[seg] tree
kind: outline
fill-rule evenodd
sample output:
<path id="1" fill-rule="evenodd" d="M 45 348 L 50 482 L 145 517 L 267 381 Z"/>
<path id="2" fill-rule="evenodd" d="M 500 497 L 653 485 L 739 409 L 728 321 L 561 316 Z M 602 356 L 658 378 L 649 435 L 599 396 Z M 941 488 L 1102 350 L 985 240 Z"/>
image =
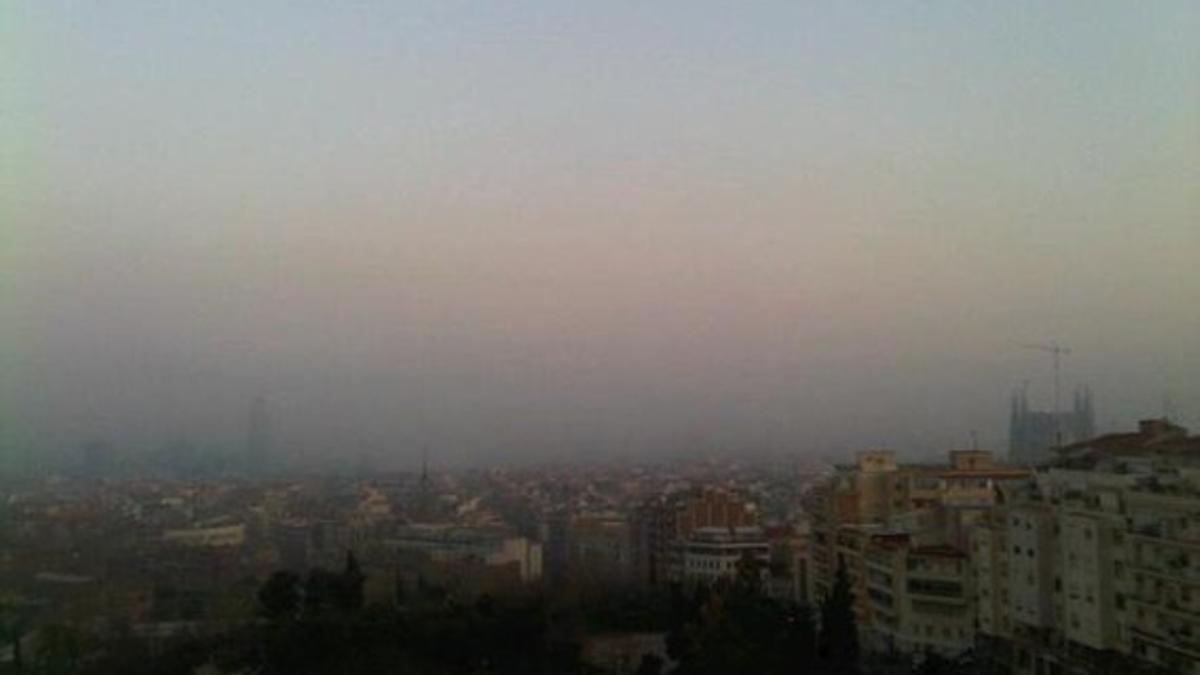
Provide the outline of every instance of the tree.
<path id="1" fill-rule="evenodd" d="M 365 576 L 353 552 L 348 551 L 343 572 L 337 573 L 321 568 L 315 568 L 310 571 L 304 585 L 303 602 L 305 616 L 314 617 L 333 612 L 343 614 L 354 614 L 360 611 L 364 604 Z"/>
<path id="2" fill-rule="evenodd" d="M 342 584 L 342 575 L 335 573 L 323 568 L 315 568 L 310 571 L 304 584 L 303 601 L 303 610 L 304 616 L 310 618 L 322 615 L 341 606 Z"/>
<path id="3" fill-rule="evenodd" d="M 364 605 L 364 589 L 366 576 L 362 571 L 353 551 L 347 551 L 346 564 L 341 576 L 338 591 L 338 605 L 341 610 L 347 612 L 359 611 Z"/>
<path id="4" fill-rule="evenodd" d="M 408 600 L 405 580 L 398 574 L 396 575 L 393 600 L 395 606 L 400 607 L 405 606 Z"/>
<path id="5" fill-rule="evenodd" d="M 766 566 L 764 562 L 754 557 L 750 552 L 746 550 L 736 564 L 736 573 L 735 582 L 743 592 L 755 594 L 763 592 L 763 574 Z"/>
<path id="6" fill-rule="evenodd" d="M 953 660 L 946 658 L 931 650 L 926 650 L 919 664 L 913 668 L 914 675 L 951 675 L 964 671 L 960 664 Z"/>
<path id="7" fill-rule="evenodd" d="M 0 596 L 0 646 L 10 642 L 12 649 L 14 667 L 19 670 L 23 667 L 22 640 L 24 635 L 28 618 L 23 610 L 22 601 L 14 596 Z"/>
<path id="8" fill-rule="evenodd" d="M 644 653 L 641 659 L 638 667 L 634 675 L 661 675 L 664 664 L 663 659 L 655 654 L 651 653 Z"/>
<path id="9" fill-rule="evenodd" d="M 301 601 L 299 584 L 300 580 L 296 574 L 285 571 L 276 571 L 258 591 L 259 612 L 266 618 L 275 621 L 294 618 L 300 606 Z"/>
<path id="10" fill-rule="evenodd" d="M 853 675 L 858 673 L 859 647 L 858 635 L 854 607 L 855 600 L 849 576 L 843 560 L 839 560 L 834 585 L 821 604 L 821 620 L 818 644 L 820 656 L 829 667 L 831 673 L 838 675 Z"/>
<path id="11" fill-rule="evenodd" d="M 35 657 L 37 666 L 42 672 L 50 674 L 75 672 L 82 656 L 88 652 L 93 645 L 92 636 L 77 627 L 62 622 L 54 622 L 42 626 L 38 631 L 35 647 Z"/>
<path id="12" fill-rule="evenodd" d="M 667 637 L 668 654 L 678 662 L 674 675 L 720 675 L 743 672 L 765 675 L 815 671 L 815 637 L 813 625 L 805 608 L 776 600 L 765 594 L 761 587 L 760 566 L 745 566 L 750 572 L 740 579 L 720 581 L 708 590 L 697 589 L 695 606 L 688 602 L 677 615 L 682 621 L 673 625 Z"/>

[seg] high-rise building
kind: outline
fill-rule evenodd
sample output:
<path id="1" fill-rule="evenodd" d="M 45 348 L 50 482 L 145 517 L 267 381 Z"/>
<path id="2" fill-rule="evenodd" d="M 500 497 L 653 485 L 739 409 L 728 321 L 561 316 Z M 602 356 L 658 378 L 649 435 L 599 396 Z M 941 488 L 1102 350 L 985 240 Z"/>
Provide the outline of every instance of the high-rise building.
<path id="1" fill-rule="evenodd" d="M 253 401 L 249 412 L 246 446 L 246 460 L 248 469 L 254 473 L 260 473 L 266 471 L 270 464 L 273 438 L 271 422 L 265 397 L 258 396 Z"/>
<path id="2" fill-rule="evenodd" d="M 1050 460 L 1053 448 L 1090 439 L 1096 435 L 1094 406 L 1091 391 L 1085 387 L 1074 392 L 1071 411 L 1037 411 L 1031 409 L 1025 391 L 1021 390 L 1012 396 L 1010 408 L 1009 441 L 1009 460 L 1015 464 L 1034 465 Z"/>

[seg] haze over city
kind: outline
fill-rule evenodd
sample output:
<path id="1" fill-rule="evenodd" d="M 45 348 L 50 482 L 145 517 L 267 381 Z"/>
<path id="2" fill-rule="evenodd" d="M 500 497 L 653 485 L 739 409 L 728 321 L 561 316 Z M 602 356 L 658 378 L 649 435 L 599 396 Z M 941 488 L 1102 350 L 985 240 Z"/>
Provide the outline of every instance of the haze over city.
<path id="1" fill-rule="evenodd" d="M 1200 427 L 1200 189 L 1200 12 L 1193 1 L 1144 3 L 680 3 L 355 3 L 1 3 L 0 365 L 3 375 L 0 441 L 22 452 L 61 454 L 94 439 L 139 449 L 185 439 L 202 447 L 240 448 L 252 399 L 269 400 L 278 454 L 305 459 L 368 455 L 383 463 L 413 466 L 424 446 L 443 464 L 778 450 L 825 457 L 877 445 L 914 457 L 968 445 L 973 430 L 984 448 L 1004 448 L 1009 395 L 1024 382 L 1039 409 L 1052 408 L 1050 356 L 1018 345 L 1056 341 L 1073 349 L 1063 362 L 1064 406 L 1076 385 L 1092 387 L 1101 432 L 1160 415 Z"/>

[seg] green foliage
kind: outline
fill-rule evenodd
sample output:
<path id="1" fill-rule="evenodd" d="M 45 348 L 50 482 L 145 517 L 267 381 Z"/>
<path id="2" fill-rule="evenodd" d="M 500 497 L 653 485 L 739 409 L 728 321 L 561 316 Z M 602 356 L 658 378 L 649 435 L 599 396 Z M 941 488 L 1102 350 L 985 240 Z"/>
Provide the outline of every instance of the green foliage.
<path id="1" fill-rule="evenodd" d="M 258 591 L 258 598 L 260 614 L 265 618 L 275 621 L 294 618 L 299 610 L 301 597 L 299 583 L 299 577 L 293 573 L 285 571 L 276 571 Z"/>
<path id="2" fill-rule="evenodd" d="M 366 577 L 358 563 L 353 551 L 347 551 L 346 563 L 340 579 L 338 600 L 339 608 L 345 611 L 354 611 L 361 610 L 364 604 L 364 590 Z"/>
<path id="3" fill-rule="evenodd" d="M 555 622 L 555 609 L 541 596 L 503 599 L 484 596 L 469 605 L 448 601 L 445 592 L 423 583 L 423 592 L 444 599 L 435 603 L 417 603 L 411 606 L 385 605 L 363 606 L 361 591 L 365 577 L 351 555 L 342 574 L 315 569 L 302 584 L 296 575 L 277 571 L 258 592 L 263 622 L 241 624 L 214 635 L 181 637 L 147 652 L 145 642 L 113 640 L 78 672 L 105 673 L 191 675 L 198 667 L 209 666 L 220 672 L 254 672 L 263 675 L 355 674 L 387 672 L 437 675 L 498 674 L 570 674 L 585 672 L 573 634 L 562 632 Z M 68 646 L 58 651 L 76 655 Z"/>
<path id="4" fill-rule="evenodd" d="M 303 603 L 305 615 L 311 617 L 332 613 L 352 613 L 361 610 L 364 604 L 364 590 L 366 578 L 353 553 L 348 551 L 345 566 L 341 573 L 336 573 L 320 568 L 311 569 L 304 586 Z"/>
<path id="5" fill-rule="evenodd" d="M 50 623 L 39 627 L 34 652 L 34 664 L 38 672 L 50 675 L 71 673 L 75 672 L 81 658 L 95 644 L 92 636 L 76 627 L 65 623 Z"/>
<path id="6" fill-rule="evenodd" d="M 680 598 L 676 606 L 680 612 L 676 625 L 668 635 L 668 652 L 678 663 L 675 675 L 723 675 L 728 673 L 751 672 L 765 675 L 815 671 L 818 665 L 815 656 L 815 632 L 808 611 L 804 608 L 779 602 L 761 593 L 760 577 L 755 569 L 731 582 L 722 582 L 710 589 L 699 590 L 692 598 Z"/>
<path id="7" fill-rule="evenodd" d="M 149 646 L 131 637 L 111 640 L 100 649 L 84 650 L 67 635 L 53 635 L 55 648 L 41 659 L 61 672 L 190 675 L 203 665 L 218 672 L 251 672 L 263 675 L 299 675 L 376 673 L 568 675 L 591 672 L 581 659 L 580 639 L 588 630 L 621 631 L 666 630 L 671 665 L 652 653 L 642 656 L 637 675 L 826 674 L 856 672 L 857 634 L 833 622 L 853 608 L 848 580 L 839 572 L 844 588 L 834 590 L 822 608 L 821 647 L 850 646 L 850 658 L 818 654 L 818 632 L 808 609 L 772 599 L 763 592 L 761 568 L 747 563 L 735 579 L 688 593 L 673 587 L 669 593 L 641 594 L 630 591 L 590 600 L 532 594 L 516 597 L 482 596 L 466 604 L 420 578 L 410 592 L 397 594 L 404 601 L 365 606 L 361 597 L 365 576 L 351 553 L 342 572 L 315 569 L 303 581 L 295 574 L 277 571 L 257 592 L 262 621 L 224 625 L 223 632 L 182 637 Z"/>
<path id="8" fill-rule="evenodd" d="M 643 655 L 636 671 L 634 675 L 661 675 L 665 664 L 663 659 L 654 654 L 647 653 Z"/>

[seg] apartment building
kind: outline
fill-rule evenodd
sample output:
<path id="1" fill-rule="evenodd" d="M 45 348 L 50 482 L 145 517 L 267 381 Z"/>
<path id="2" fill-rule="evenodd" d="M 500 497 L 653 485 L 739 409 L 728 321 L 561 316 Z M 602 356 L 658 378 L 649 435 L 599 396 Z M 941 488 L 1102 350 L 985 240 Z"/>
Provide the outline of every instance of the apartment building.
<path id="1" fill-rule="evenodd" d="M 770 556 L 770 547 L 762 529 L 758 527 L 703 527 L 691 530 L 685 538 L 677 543 L 678 554 L 670 575 L 672 580 L 688 585 L 706 584 L 710 585 L 724 579 L 732 579 L 737 576 L 742 565 L 749 563 L 757 566 L 758 574 L 766 581 Z"/>
<path id="2" fill-rule="evenodd" d="M 1052 464 L 1039 468 L 1034 480 L 1006 491 L 1004 499 L 970 535 L 975 614 L 982 640 L 993 658 L 1017 673 L 1084 673 L 1158 668 L 1166 672 L 1200 673 L 1200 439 L 1164 420 L 1147 420 L 1132 434 L 1112 434 L 1062 448 Z"/>
<path id="3" fill-rule="evenodd" d="M 678 570 L 682 569 L 684 544 L 693 531 L 708 528 L 724 529 L 754 527 L 760 523 L 756 506 L 732 491 L 715 487 L 703 487 L 653 497 L 642 504 L 633 516 L 633 558 L 635 574 L 639 583 L 652 586 L 679 579 Z"/>
<path id="4" fill-rule="evenodd" d="M 974 577 L 968 554 L 969 535 L 976 525 L 987 520 L 1002 486 L 1028 481 L 1030 470 L 998 464 L 990 452 L 967 450 L 949 452 L 946 464 L 899 464 L 891 451 L 859 452 L 853 465 L 841 467 L 808 506 L 813 514 L 808 597 L 819 600 L 830 590 L 838 565 L 844 565 L 855 589 L 855 609 L 866 645 L 880 650 L 919 653 L 934 651 L 951 657 L 972 647 L 975 630 Z"/>

